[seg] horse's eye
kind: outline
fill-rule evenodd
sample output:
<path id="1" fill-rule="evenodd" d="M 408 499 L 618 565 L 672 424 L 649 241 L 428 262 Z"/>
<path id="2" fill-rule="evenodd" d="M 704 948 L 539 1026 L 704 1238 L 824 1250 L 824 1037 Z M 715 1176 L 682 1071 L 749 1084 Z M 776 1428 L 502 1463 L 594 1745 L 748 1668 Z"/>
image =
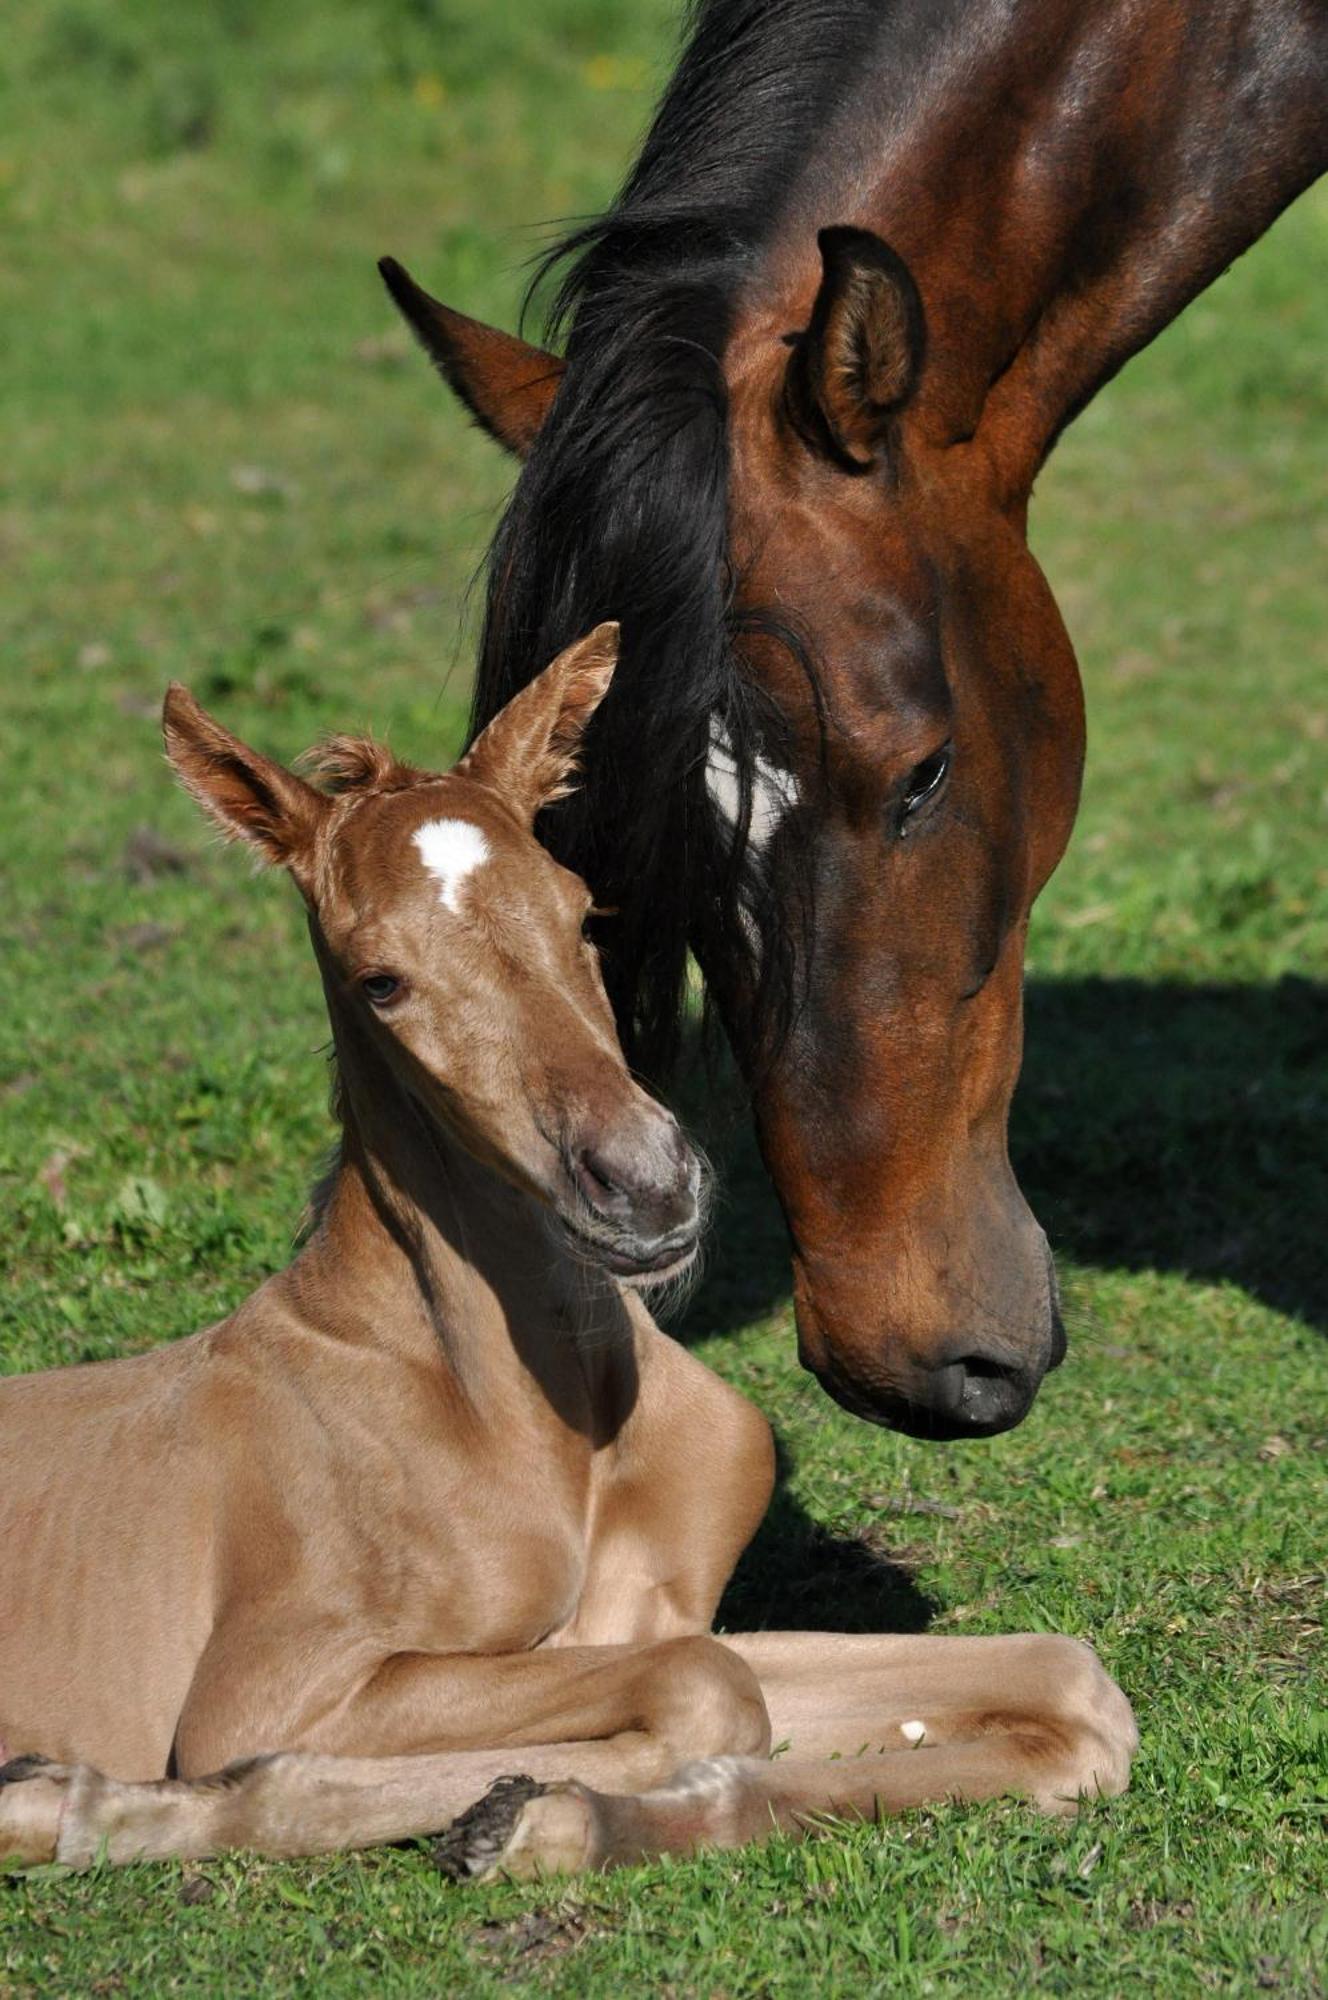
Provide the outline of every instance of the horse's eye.
<path id="1" fill-rule="evenodd" d="M 384 973 L 375 973 L 364 977 L 360 982 L 362 990 L 373 1005 L 381 1007 L 389 1003 L 400 991 L 401 983 L 397 977 Z"/>
<path id="2" fill-rule="evenodd" d="M 949 771 L 952 755 L 950 747 L 946 746 L 918 764 L 909 775 L 903 794 L 901 812 L 901 834 L 904 822 L 939 791 Z"/>

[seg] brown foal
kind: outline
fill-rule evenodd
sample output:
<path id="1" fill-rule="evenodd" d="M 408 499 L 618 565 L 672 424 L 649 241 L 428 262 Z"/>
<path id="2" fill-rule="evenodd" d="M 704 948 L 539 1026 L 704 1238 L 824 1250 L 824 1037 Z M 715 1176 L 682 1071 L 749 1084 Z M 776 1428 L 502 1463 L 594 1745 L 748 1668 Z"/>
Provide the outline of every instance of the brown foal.
<path id="1" fill-rule="evenodd" d="M 176 686 L 165 703 L 166 750 L 179 776 L 220 825 L 290 871 L 305 901 L 335 1038 L 343 1126 L 339 1160 L 301 1254 L 219 1325 L 145 1355 L 0 1384 L 0 1729 L 12 1760 L 0 1772 L 0 1857 L 69 1861 L 198 1855 L 236 1846 L 290 1856 L 417 1835 L 465 1816 L 451 1847 L 459 1871 L 528 1873 L 754 1840 L 823 1812 L 860 1815 L 934 1799 L 1022 1792 L 1050 1811 L 1124 1786 L 1137 1736 L 1128 1703 L 1086 1647 L 1061 1637 L 939 1638 L 709 1632 L 720 1592 L 772 1491 L 772 1439 L 758 1411 L 655 1327 L 634 1284 L 681 1269 L 696 1248 L 701 1173 L 675 1122 L 628 1074 L 584 926 L 588 894 L 534 839 L 535 815 L 567 786 L 582 730 L 614 672 L 617 628 L 605 624 L 565 652 L 502 712 L 448 777 L 405 768 L 372 744 L 341 739 L 322 755 L 323 790 L 240 744 Z"/>

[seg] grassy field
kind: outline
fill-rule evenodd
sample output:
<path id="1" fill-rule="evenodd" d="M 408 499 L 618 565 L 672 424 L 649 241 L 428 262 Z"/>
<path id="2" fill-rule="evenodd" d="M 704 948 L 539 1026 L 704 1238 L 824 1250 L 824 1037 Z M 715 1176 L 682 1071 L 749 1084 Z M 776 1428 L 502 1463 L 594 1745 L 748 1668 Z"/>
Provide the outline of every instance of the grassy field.
<path id="1" fill-rule="evenodd" d="M 889 1825 L 559 1887 L 451 1889 L 417 1848 L 292 1867 L 235 1860 L 0 1882 L 0 2000 L 36 1995 L 641 1994 L 1323 1994 L 1328 1953 L 1328 1575 L 1328 618 L 1328 410 L 1322 301 L 1328 201 L 1313 195 L 1082 418 L 1039 488 L 1035 535 L 1083 655 L 1093 728 L 1087 797 L 1074 847 L 1038 910 L 1030 955 L 1030 1049 L 1014 1137 L 1023 1179 L 1063 1258 L 1073 1352 L 1019 1432 L 979 1448 L 927 1448 L 843 1418 L 796 1369 L 780 1233 L 739 1124 L 717 1138 L 728 1172 L 710 1275 L 681 1330 L 773 1417 L 786 1466 L 777 1508 L 725 1606 L 728 1622 L 1070 1631 L 1092 1639 L 1138 1705 L 1144 1741 L 1131 1794 L 1065 1830 L 1011 1806 L 914 1814 Z M 167 678 L 184 677 L 243 734 L 290 755 L 325 727 L 370 724 L 418 760 L 445 759 L 462 727 L 469 637 L 464 592 L 507 478 L 395 329 L 371 261 L 391 249 L 447 298 L 511 324 L 535 219 L 589 210 L 609 194 L 667 61 L 675 0 L 361 0 L 214 0 L 12 0 L 0 49 L 1 631 L 0 1367 L 14 1370 L 140 1350 L 221 1313 L 280 1261 L 329 1132 L 317 986 L 293 896 L 211 843 L 161 767 L 155 713 Z"/>

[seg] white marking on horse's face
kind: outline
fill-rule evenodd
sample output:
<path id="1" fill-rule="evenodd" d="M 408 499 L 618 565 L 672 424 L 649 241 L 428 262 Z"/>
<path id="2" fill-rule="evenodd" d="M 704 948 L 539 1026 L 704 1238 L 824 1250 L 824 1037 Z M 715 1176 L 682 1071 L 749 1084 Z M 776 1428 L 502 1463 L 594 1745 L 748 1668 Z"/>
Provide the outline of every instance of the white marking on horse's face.
<path id="1" fill-rule="evenodd" d="M 758 852 L 766 846 L 786 814 L 798 803 L 799 793 L 795 776 L 758 754 L 754 765 L 749 843 Z M 715 808 L 731 827 L 737 822 L 740 797 L 739 774 L 730 739 L 722 724 L 712 719 L 709 757 L 706 768 L 707 791 Z"/>
<path id="2" fill-rule="evenodd" d="M 899 1726 L 901 1733 L 910 1745 L 917 1745 L 922 1741 L 926 1733 L 926 1724 L 920 1720 L 903 1721 Z"/>
<path id="3" fill-rule="evenodd" d="M 439 897 L 444 906 L 456 914 L 460 909 L 460 890 L 469 876 L 489 858 L 489 845 L 482 830 L 471 822 L 459 819 L 438 819 L 418 827 L 412 837 L 426 868 L 439 884 Z"/>

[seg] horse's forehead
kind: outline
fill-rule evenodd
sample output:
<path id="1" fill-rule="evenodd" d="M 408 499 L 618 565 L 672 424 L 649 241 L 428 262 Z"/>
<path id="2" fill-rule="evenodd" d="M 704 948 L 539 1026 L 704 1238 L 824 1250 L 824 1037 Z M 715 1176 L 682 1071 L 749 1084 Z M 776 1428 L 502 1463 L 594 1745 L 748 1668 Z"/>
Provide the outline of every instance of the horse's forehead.
<path id="1" fill-rule="evenodd" d="M 887 569 L 873 579 L 863 578 L 846 624 L 840 670 L 845 694 L 865 719 L 906 725 L 944 719 L 950 709 L 951 693 L 943 643 L 940 601 L 930 577 L 903 588 Z"/>
<path id="2" fill-rule="evenodd" d="M 927 563 L 891 562 L 889 549 L 878 552 L 869 545 L 865 551 L 849 548 L 830 555 L 818 566 L 795 562 L 784 566 L 781 578 L 777 561 L 753 565 L 745 578 L 739 606 L 757 613 L 756 636 L 739 642 L 755 676 L 814 747 L 877 763 L 894 748 L 948 729 L 953 703 L 939 595 Z M 763 603 L 777 605 L 808 650 L 805 667 L 776 636 L 766 637 L 760 631 Z"/>
<path id="3" fill-rule="evenodd" d="M 756 674 L 811 747 L 838 708 L 846 754 L 877 755 L 947 728 L 952 719 L 985 715 L 1006 697 L 1014 662 L 1026 680 L 1055 681 L 1062 673 L 1061 627 L 1026 546 L 993 502 L 974 463 L 910 448 L 896 481 L 877 474 L 860 478 L 797 459 L 764 482 L 752 453 L 735 457 L 734 551 L 740 609 L 760 616 L 769 611 L 804 638 L 817 681 L 776 642 L 742 641 Z M 793 505 L 781 482 L 804 482 Z"/>
<path id="4" fill-rule="evenodd" d="M 525 856 L 513 824 L 497 801 L 488 799 L 481 788 L 463 781 L 444 778 L 395 793 L 372 796 L 352 803 L 333 839 L 330 874 L 354 910 L 417 902 L 423 907 L 437 901 L 456 915 L 486 875 L 510 888 L 522 875 Z"/>

